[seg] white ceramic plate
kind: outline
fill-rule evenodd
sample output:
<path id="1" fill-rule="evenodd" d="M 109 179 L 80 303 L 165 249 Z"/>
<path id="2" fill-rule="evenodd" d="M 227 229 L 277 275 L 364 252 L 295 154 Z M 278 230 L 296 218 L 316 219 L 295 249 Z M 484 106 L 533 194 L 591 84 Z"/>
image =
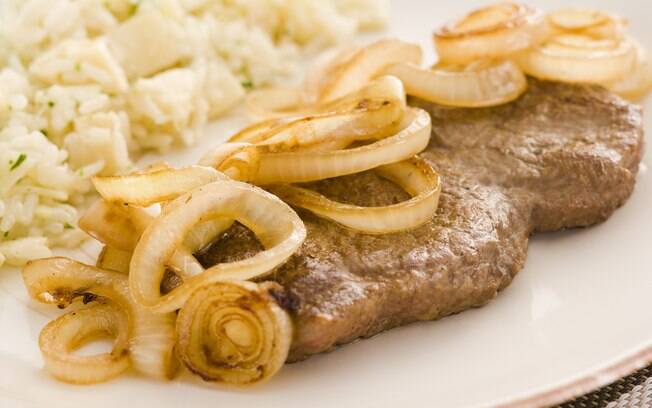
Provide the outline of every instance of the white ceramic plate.
<path id="1" fill-rule="evenodd" d="M 435 322 L 414 324 L 284 368 L 271 382 L 247 391 L 207 386 L 185 375 L 169 384 L 126 375 L 106 384 L 80 387 L 58 383 L 45 375 L 37 346 L 38 331 L 58 311 L 29 302 L 17 270 L 0 270 L 0 407 L 27 406 L 123 406 L 192 407 L 196 406 L 253 407 L 381 407 L 414 406 L 467 407 L 488 406 L 520 400 L 526 405 L 557 402 L 600 385 L 652 361 L 652 216 L 652 176 L 647 169 L 651 159 L 649 147 L 635 192 L 630 201 L 607 222 L 594 228 L 538 236 L 532 239 L 527 265 L 511 286 L 487 306 Z M 439 2 L 425 1 L 394 1 L 393 33 L 429 47 L 432 28 L 478 4 L 474 1 Z M 648 47 L 652 47 L 652 9 L 647 1 L 605 1 L 579 2 L 619 12 L 629 18 L 634 32 Z M 212 126 L 202 146 L 166 158 L 178 164 L 195 162 L 202 149 L 217 142 L 244 122 L 239 116 Z M 562 1 L 534 2 L 548 10 L 563 5 Z M 77 258 L 87 261 L 88 255 L 78 251 Z"/>

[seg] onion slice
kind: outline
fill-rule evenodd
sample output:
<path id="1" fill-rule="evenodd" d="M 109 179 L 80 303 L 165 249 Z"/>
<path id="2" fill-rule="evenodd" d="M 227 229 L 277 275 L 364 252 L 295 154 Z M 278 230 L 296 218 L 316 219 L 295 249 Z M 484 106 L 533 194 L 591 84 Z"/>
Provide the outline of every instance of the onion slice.
<path id="1" fill-rule="evenodd" d="M 441 188 L 440 177 L 427 162 L 422 159 L 416 157 L 401 162 L 379 167 L 375 170 L 380 176 L 397 184 L 413 197 L 408 200 L 397 204 L 378 207 L 365 207 L 335 202 L 316 192 L 300 187 L 289 185 L 275 186 L 270 190 L 289 204 L 307 209 L 321 217 L 329 219 L 354 230 L 370 234 L 383 234 L 399 232 L 416 228 L 432 219 L 437 209 Z"/>
<path id="2" fill-rule="evenodd" d="M 174 354 L 174 331 L 175 317 L 174 313 L 160 314 L 152 313 L 134 302 L 130 294 L 127 277 L 119 272 L 105 270 L 83 264 L 66 258 L 57 257 L 31 261 L 23 268 L 23 279 L 29 294 L 32 298 L 43 303 L 55 304 L 63 308 L 80 298 L 85 304 L 96 300 L 111 305 L 126 315 L 128 334 L 118 333 L 117 337 L 126 336 L 129 340 L 129 354 L 134 365 L 140 372 L 155 378 L 168 379 L 175 374 L 178 364 Z M 69 322 L 72 318 L 66 318 L 65 328 L 55 329 L 54 334 L 46 334 L 47 340 L 59 330 L 64 330 L 66 339 L 89 337 L 86 327 Z M 87 368 L 83 377 L 90 383 L 98 378 L 106 378 L 109 367 L 97 364 Z M 109 309 L 97 309 L 93 312 L 93 319 L 109 319 L 107 324 L 117 318 L 107 315 Z M 57 353 L 66 362 L 75 362 L 74 358 Z M 77 378 L 75 382 L 83 382 L 84 378 Z M 75 328 L 79 334 L 74 334 Z"/>
<path id="3" fill-rule="evenodd" d="M 129 270 L 129 265 L 131 258 L 131 252 L 120 250 L 110 246 L 105 245 L 98 256 L 96 263 L 97 268 L 110 270 L 128 274 Z"/>
<path id="4" fill-rule="evenodd" d="M 63 315 L 47 324 L 42 330 L 39 339 L 39 344 L 44 360 L 46 370 L 57 379 L 65 382 L 77 384 L 88 384 L 97 383 L 109 380 L 119 375 L 129 367 L 131 362 L 128 351 L 128 327 L 129 323 L 125 314 L 115 307 L 108 304 L 94 304 Z M 111 352 L 88 356 L 76 356 L 70 352 L 99 337 L 111 337 L 115 339 Z"/>
<path id="5" fill-rule="evenodd" d="M 547 21 L 553 33 L 558 34 L 571 33 L 587 35 L 596 38 L 603 38 L 618 39 L 623 37 L 627 23 L 622 17 L 610 14 L 597 9 L 583 8 L 567 8 L 551 12 L 547 17 Z"/>
<path id="6" fill-rule="evenodd" d="M 257 146 L 264 146 L 266 151 L 285 151 L 296 148 L 302 148 L 336 140 L 344 140 L 349 143 L 379 137 L 383 130 L 399 122 L 404 113 L 406 105 L 404 88 L 400 80 L 391 76 L 383 76 L 366 85 L 359 90 L 333 103 L 319 107 L 314 115 L 283 120 L 273 119 L 256 124 L 239 132 L 230 139 L 230 141 L 256 143 Z"/>
<path id="7" fill-rule="evenodd" d="M 652 88 L 652 62 L 648 53 L 643 47 L 637 44 L 637 57 L 636 62 L 631 72 L 627 74 L 624 78 L 614 82 L 605 84 L 608 89 L 630 100 L 638 100 L 647 94 Z"/>
<path id="8" fill-rule="evenodd" d="M 235 180 L 247 182 L 254 179 L 258 168 L 259 160 L 259 154 L 257 148 L 250 143 L 224 143 L 213 149 L 203 156 L 199 162 L 200 165 L 214 168 Z"/>
<path id="9" fill-rule="evenodd" d="M 370 144 L 352 148 L 329 151 L 298 151 L 260 154 L 260 165 L 254 183 L 258 185 L 307 182 L 357 173 L 387 164 L 393 163 L 407 159 L 421 152 L 429 144 L 431 128 L 431 119 L 429 114 L 421 109 L 409 108 L 404 116 L 401 130 L 393 135 Z"/>
<path id="10" fill-rule="evenodd" d="M 307 81 L 314 83 L 315 100 L 321 104 L 331 102 L 358 90 L 371 80 L 381 74 L 387 67 L 397 63 L 406 62 L 417 64 L 421 62 L 422 55 L 420 46 L 395 39 L 383 39 L 351 52 L 347 52 L 336 57 L 332 63 L 315 75 L 319 77 L 308 78 Z"/>
<path id="11" fill-rule="evenodd" d="M 188 299 L 181 309 L 177 321 L 178 354 L 182 362 L 193 372 L 207 381 L 220 382 L 241 385 L 249 385 L 267 380 L 281 368 L 287 357 L 292 337 L 292 324 L 287 312 L 282 309 L 270 294 L 269 290 L 280 290 L 277 284 L 269 283 L 258 284 L 251 282 L 218 282 L 198 288 Z"/>
<path id="12" fill-rule="evenodd" d="M 140 304 L 159 313 L 170 312 L 180 308 L 195 289 L 208 283 L 227 280 L 245 280 L 266 275 L 290 257 L 299 247 L 305 238 L 306 231 L 302 221 L 289 206 L 276 197 L 256 187 L 236 181 L 218 181 L 198 188 L 178 198 L 171 204 L 174 208 L 153 221 L 143 234 L 134 251 L 131 262 L 129 279 L 132 296 Z M 235 262 L 218 264 L 184 280 L 182 284 L 163 296 L 160 289 L 167 264 L 188 233 L 195 225 L 217 218 L 235 218 L 254 232 L 266 249 L 250 258 Z"/>
<path id="13" fill-rule="evenodd" d="M 516 60 L 523 70 L 530 75 L 543 79 L 568 82 L 589 83 L 604 83 L 618 80 L 628 74 L 632 69 L 636 60 L 636 48 L 634 44 L 629 38 L 617 39 L 597 39 L 586 35 L 576 34 L 564 34 L 552 37 L 538 47 L 517 56 Z"/>
<path id="14" fill-rule="evenodd" d="M 228 179 L 228 177 L 211 168 L 200 166 L 192 166 L 179 169 L 167 168 L 153 171 L 142 174 L 134 174 L 123 176 L 116 176 L 94 177 L 93 182 L 100 195 L 108 202 L 126 203 L 143 207 L 173 199 L 194 188 L 214 181 Z"/>
<path id="15" fill-rule="evenodd" d="M 102 200 L 97 200 L 80 219 L 79 226 L 90 235 L 107 245 L 98 260 L 98 266 L 107 269 L 118 270 L 126 273 L 129 269 L 131 254 L 147 226 L 153 221 L 154 217 L 147 213 L 144 209 L 107 202 Z M 183 245 L 178 248 L 171 258 L 169 266 L 173 271 L 182 276 L 191 276 L 203 272 L 203 268 L 192 254 L 207 245 L 216 236 L 230 227 L 233 223 L 233 219 L 219 218 L 198 225 L 190 231 Z M 162 211 L 170 211 L 175 207 L 168 204 Z"/>
<path id="16" fill-rule="evenodd" d="M 437 65 L 428 70 L 409 64 L 398 64 L 389 68 L 385 73 L 398 77 L 403 83 L 407 93 L 427 101 L 449 106 L 466 107 L 481 107 L 494 106 L 511 102 L 524 93 L 527 88 L 527 79 L 518 66 L 510 61 L 478 61 L 465 66 L 453 66 Z"/>
<path id="17" fill-rule="evenodd" d="M 96 200 L 86 211 L 80 218 L 78 222 L 79 227 L 94 238 L 115 249 L 120 251 L 131 252 L 135 246 L 145 228 L 151 222 L 152 218 L 144 209 L 107 202 L 103 200 Z"/>
<path id="18" fill-rule="evenodd" d="M 434 34 L 435 45 L 441 62 L 448 64 L 466 64 L 481 59 L 500 59 L 512 54 L 529 48 L 539 43 L 546 35 L 543 13 L 539 10 L 525 5 L 514 3 L 501 3 L 476 10 L 455 21 L 444 26 Z"/>

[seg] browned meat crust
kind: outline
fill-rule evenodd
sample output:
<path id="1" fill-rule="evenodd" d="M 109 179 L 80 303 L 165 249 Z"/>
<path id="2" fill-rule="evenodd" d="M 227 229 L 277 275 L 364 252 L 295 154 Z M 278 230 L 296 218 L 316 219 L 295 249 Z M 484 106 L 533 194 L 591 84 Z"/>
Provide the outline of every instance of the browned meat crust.
<path id="1" fill-rule="evenodd" d="M 298 253 L 271 277 L 285 289 L 278 297 L 294 318 L 295 334 L 289 361 L 299 360 L 350 341 L 418 320 L 431 320 L 485 304 L 510 283 L 525 262 L 529 235 L 534 232 L 591 225 L 603 221 L 628 198 L 633 189 L 643 144 L 642 118 L 640 109 L 597 87 L 584 87 L 531 80 L 528 92 L 516 102 L 500 107 L 484 109 L 454 109 L 412 101 L 430 112 L 433 119 L 433 135 L 429 148 L 422 155 L 443 175 L 443 190 L 439 210 L 432 222 L 410 232 L 381 236 L 356 234 L 301 210 L 308 232 L 308 238 Z M 315 183 L 312 187 L 332 197 L 365 205 L 384 204 L 404 199 L 404 193 L 395 186 L 368 173 Z M 258 245 L 245 228 L 237 227 L 229 232 L 231 240 L 220 240 L 202 255 L 203 262 L 214 263 L 255 251 Z"/>

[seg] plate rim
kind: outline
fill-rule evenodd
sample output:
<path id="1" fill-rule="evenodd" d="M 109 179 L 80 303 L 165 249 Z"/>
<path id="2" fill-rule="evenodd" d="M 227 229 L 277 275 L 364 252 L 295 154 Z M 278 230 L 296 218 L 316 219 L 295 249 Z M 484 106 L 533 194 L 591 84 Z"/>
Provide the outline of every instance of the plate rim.
<path id="1" fill-rule="evenodd" d="M 496 405 L 496 408 L 510 408 L 543 407 L 553 406 L 567 402 L 577 397 L 590 393 L 628 376 L 652 363 L 652 343 L 637 351 L 622 358 L 616 362 L 555 386 L 527 395 L 510 399 Z"/>

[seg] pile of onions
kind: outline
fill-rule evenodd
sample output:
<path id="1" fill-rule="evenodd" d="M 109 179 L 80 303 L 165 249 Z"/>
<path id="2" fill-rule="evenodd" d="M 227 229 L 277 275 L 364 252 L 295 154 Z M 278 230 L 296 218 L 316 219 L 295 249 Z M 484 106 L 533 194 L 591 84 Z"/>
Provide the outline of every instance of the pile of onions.
<path id="1" fill-rule="evenodd" d="M 288 203 L 362 233 L 383 234 L 416 228 L 430 220 L 436 212 L 441 188 L 440 178 L 429 164 L 416 156 L 429 142 L 432 121 L 425 111 L 407 106 L 403 83 L 394 76 L 381 76 L 358 86 L 356 81 L 367 77 L 354 66 L 342 64 L 323 90 L 330 100 L 311 104 L 312 113 L 303 116 L 275 117 L 249 126 L 203 157 L 198 165 L 180 168 L 159 165 L 126 176 L 96 177 L 93 181 L 102 199 L 93 204 L 79 221 L 79 227 L 104 244 L 95 267 L 62 258 L 46 259 L 30 264 L 24 271 L 25 283 L 34 298 L 63 305 L 79 298 L 87 305 L 50 323 L 43 331 L 41 345 L 48 370 L 58 378 L 71 382 L 86 383 L 108 380 L 125 370 L 131 363 L 149 376 L 171 377 L 177 357 L 191 371 L 209 381 L 250 384 L 269 379 L 285 362 L 292 340 L 292 319 L 270 293 L 284 290 L 277 283 L 260 281 L 296 252 L 306 237 L 306 227 Z M 338 203 L 294 183 L 314 181 L 358 173 L 370 170 L 403 188 L 412 198 L 392 206 L 364 207 Z M 248 259 L 205 267 L 193 256 L 237 221 L 254 232 L 264 249 Z M 90 357 L 75 357 L 68 351 L 101 334 L 115 339 L 112 352 Z"/>
<path id="2" fill-rule="evenodd" d="M 635 99 L 646 94 L 652 86 L 652 72 L 646 51 L 627 34 L 627 22 L 620 17 L 597 10 L 587 9 L 569 8 L 550 13 L 546 19 L 549 33 L 546 39 L 538 45 L 515 55 L 514 59 L 527 74 L 543 79 L 565 82 L 600 84 L 625 97 Z"/>
<path id="3" fill-rule="evenodd" d="M 547 15 L 535 8 L 525 5 L 507 2 L 483 7 L 443 26 L 434 33 L 434 43 L 439 59 L 438 63 L 430 68 L 423 68 L 421 51 L 417 45 L 394 39 L 384 39 L 361 48 L 344 50 L 308 74 L 302 87 L 262 89 L 249 93 L 246 103 L 249 113 L 256 118 L 276 118 L 290 116 L 303 116 L 331 110 L 334 102 L 359 88 L 372 79 L 384 75 L 391 75 L 401 80 L 408 94 L 430 102 L 448 106 L 474 108 L 494 106 L 512 102 L 527 90 L 526 74 L 542 79 L 566 82 L 600 84 L 623 96 L 632 98 L 644 95 L 652 85 L 652 69 L 645 50 L 628 36 L 624 19 L 598 10 L 570 8 L 556 11 Z"/>

